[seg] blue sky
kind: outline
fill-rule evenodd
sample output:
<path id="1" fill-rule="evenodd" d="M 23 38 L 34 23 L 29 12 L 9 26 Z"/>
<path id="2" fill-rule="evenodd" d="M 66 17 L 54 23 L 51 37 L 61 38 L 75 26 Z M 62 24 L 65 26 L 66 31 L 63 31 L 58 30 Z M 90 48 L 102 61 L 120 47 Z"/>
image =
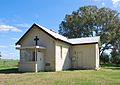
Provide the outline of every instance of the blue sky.
<path id="1" fill-rule="evenodd" d="M 120 9 L 120 0 L 0 0 L 0 51 L 2 55 L 2 58 L 7 59 L 19 59 L 19 50 L 18 52 L 15 48 L 15 44 L 20 37 L 26 32 L 33 23 L 36 23 L 46 27 L 53 30 L 58 31 L 59 27 L 59 25 L 64 18 L 65 16 L 65 14 L 71 14 L 73 10 L 74 11 L 78 9 L 78 8 L 82 6 L 93 5 L 100 7 L 108 7 L 112 9 L 116 10 L 120 12 L 119 7 Z"/>

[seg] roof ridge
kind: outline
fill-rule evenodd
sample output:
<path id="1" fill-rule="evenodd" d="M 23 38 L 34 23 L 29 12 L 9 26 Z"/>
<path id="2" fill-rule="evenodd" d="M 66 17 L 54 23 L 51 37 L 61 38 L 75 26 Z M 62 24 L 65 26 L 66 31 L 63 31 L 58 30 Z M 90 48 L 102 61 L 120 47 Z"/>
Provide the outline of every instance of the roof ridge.
<path id="1" fill-rule="evenodd" d="M 49 29 L 38 24 L 36 24 L 34 23 L 27 31 L 18 41 L 16 44 L 17 45 L 18 43 L 19 45 L 21 41 L 28 32 L 35 26 L 42 30 L 50 36 L 55 39 L 57 39 L 70 44 L 75 44 L 88 43 L 93 43 L 97 42 L 98 44 L 100 37 L 101 36 L 90 37 L 76 38 L 72 38 L 70 39 L 56 32 L 52 31 Z"/>

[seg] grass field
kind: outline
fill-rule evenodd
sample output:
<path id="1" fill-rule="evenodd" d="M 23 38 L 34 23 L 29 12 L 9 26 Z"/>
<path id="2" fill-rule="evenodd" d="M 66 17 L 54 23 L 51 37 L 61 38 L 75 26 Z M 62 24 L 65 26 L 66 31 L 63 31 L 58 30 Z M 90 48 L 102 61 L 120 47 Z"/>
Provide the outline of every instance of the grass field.
<path id="1" fill-rule="evenodd" d="M 5 60 L 0 60 L 0 69 L 5 69 L 8 68 L 6 69 L 12 68 L 16 68 L 18 63 L 18 60 L 7 60 L 3 59 Z"/>
<path id="2" fill-rule="evenodd" d="M 0 72 L 0 85 L 120 85 L 120 68 L 118 64 L 118 66 L 114 65 L 103 65 L 103 67 L 99 70 L 98 71 L 92 70 L 79 70 L 67 71 L 51 72 L 40 72 L 36 73 L 32 72 L 26 73 L 20 73 L 13 71 L 13 72 L 11 71 L 10 73 L 8 68 L 6 71 L 9 71 L 4 73 L 5 69 L 0 70 L 1 74 Z M 15 67 L 16 65 L 15 63 L 13 66 L 11 67 Z"/>

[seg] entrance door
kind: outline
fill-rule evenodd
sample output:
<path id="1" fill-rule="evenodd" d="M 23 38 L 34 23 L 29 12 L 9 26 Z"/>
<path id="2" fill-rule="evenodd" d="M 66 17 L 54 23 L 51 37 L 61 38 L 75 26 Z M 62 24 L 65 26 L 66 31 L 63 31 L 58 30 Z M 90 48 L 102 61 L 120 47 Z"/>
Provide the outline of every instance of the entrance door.
<path id="1" fill-rule="evenodd" d="M 37 70 L 40 71 L 44 71 L 44 54 L 41 52 L 37 52 Z"/>
<path id="2" fill-rule="evenodd" d="M 77 67 L 78 69 L 83 68 L 83 61 L 84 63 L 83 58 L 83 53 L 78 51 L 77 54 Z"/>

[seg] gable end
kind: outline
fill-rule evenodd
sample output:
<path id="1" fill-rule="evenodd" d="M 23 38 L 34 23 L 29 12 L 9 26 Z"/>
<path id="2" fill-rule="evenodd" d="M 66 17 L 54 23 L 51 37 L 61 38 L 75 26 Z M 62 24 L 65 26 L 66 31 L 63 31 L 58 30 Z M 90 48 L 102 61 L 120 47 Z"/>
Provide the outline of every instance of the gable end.
<path id="1" fill-rule="evenodd" d="M 44 30 L 34 23 L 23 36 L 14 44 L 16 45 L 20 45 L 20 43 L 22 40 L 30 31 L 34 26 L 41 30 L 47 34 L 51 37 L 56 40 L 56 38 L 48 33 Z"/>

